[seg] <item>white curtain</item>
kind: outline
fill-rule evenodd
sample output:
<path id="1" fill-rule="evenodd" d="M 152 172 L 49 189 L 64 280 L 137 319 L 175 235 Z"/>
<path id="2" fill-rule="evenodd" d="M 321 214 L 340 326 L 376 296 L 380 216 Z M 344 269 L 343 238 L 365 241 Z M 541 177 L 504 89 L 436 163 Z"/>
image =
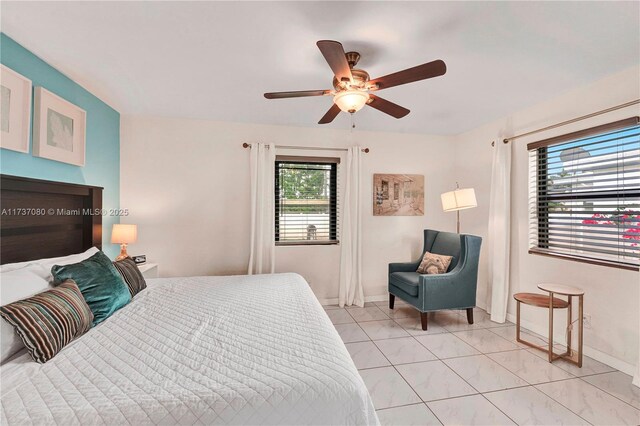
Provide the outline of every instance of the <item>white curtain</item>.
<path id="1" fill-rule="evenodd" d="M 639 340 L 639 345 L 638 351 L 639 349 L 638 358 L 636 369 L 636 372 L 633 379 L 633 384 L 638 387 L 640 388 L 640 335 L 638 336 Z M 638 306 L 640 309 L 640 298 L 639 296 Z M 640 319 L 638 325 L 639 325 L 638 329 L 640 332 Z M 638 274 L 639 280 L 640 278 L 640 274 Z"/>
<path id="2" fill-rule="evenodd" d="M 345 193 L 342 205 L 342 214 L 340 239 L 341 251 L 339 285 L 339 306 L 350 305 L 364 306 L 364 297 L 361 279 L 362 271 L 362 264 L 361 260 L 362 250 L 361 211 L 361 149 L 358 145 L 348 149 L 345 167 Z"/>
<path id="3" fill-rule="evenodd" d="M 254 274 L 273 273 L 275 257 L 274 226 L 274 184 L 275 162 L 275 146 L 262 143 L 252 143 L 250 155 L 251 203 L 251 231 L 250 256 L 248 268 L 248 274 Z"/>
<path id="4" fill-rule="evenodd" d="M 511 162 L 511 142 L 506 144 L 499 137 L 494 146 L 490 198 L 490 204 L 487 249 L 487 256 L 489 260 L 488 275 L 487 310 L 491 315 L 491 320 L 503 324 L 506 320 L 507 306 L 509 294 L 510 246 L 510 217 L 511 211 L 510 188 Z"/>

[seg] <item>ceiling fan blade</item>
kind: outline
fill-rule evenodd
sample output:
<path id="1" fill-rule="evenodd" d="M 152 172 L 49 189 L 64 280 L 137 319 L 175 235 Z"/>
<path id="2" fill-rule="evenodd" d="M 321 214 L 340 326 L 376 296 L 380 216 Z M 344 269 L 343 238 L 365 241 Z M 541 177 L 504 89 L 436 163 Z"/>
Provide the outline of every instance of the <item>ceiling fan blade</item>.
<path id="1" fill-rule="evenodd" d="M 370 93 L 370 101 L 368 105 L 378 110 L 394 117 L 397 119 L 401 118 L 409 114 L 410 110 L 403 107 L 394 103 L 384 99 Z"/>
<path id="2" fill-rule="evenodd" d="M 373 88 L 370 90 L 380 90 L 400 85 L 422 80 L 444 75 L 446 72 L 446 64 L 441 60 L 437 60 L 381 77 L 375 79 L 369 82 L 372 85 L 377 85 L 377 88 Z"/>
<path id="3" fill-rule="evenodd" d="M 297 91 L 279 92 L 265 93 L 264 97 L 268 99 L 273 99 L 292 98 L 301 97 L 320 96 L 329 95 L 331 92 L 328 90 L 310 90 L 308 91 Z"/>
<path id="4" fill-rule="evenodd" d="M 341 111 L 339 107 L 335 104 L 332 105 L 332 106 L 327 112 L 320 120 L 317 124 L 327 124 L 333 121 Z"/>
<path id="5" fill-rule="evenodd" d="M 317 42 L 317 45 L 333 72 L 338 81 L 342 81 L 345 79 L 352 80 L 352 75 L 351 70 L 347 61 L 345 52 L 341 43 L 329 40 L 322 40 Z"/>

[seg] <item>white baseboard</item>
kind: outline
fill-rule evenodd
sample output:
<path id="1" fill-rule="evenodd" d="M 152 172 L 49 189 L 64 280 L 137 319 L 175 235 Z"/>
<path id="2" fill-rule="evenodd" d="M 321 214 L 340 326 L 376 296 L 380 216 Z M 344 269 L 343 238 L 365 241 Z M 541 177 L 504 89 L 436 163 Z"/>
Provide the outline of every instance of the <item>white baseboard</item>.
<path id="1" fill-rule="evenodd" d="M 584 354 L 594 359 L 620 371 L 626 374 L 633 376 L 635 372 L 636 367 L 603 352 L 586 345 L 583 348 Z M 529 330 L 542 336 L 548 336 L 548 326 L 535 323 L 521 319 L 521 326 Z M 507 313 L 507 319 L 515 324 L 516 320 L 515 315 L 511 313 Z M 565 342 L 555 339 L 554 338 L 554 343 L 564 345 Z"/>
<path id="2" fill-rule="evenodd" d="M 365 302 L 375 302 L 384 301 L 388 300 L 388 294 L 383 294 L 385 295 L 371 296 L 365 296 Z M 338 298 L 332 298 L 328 299 L 318 299 L 321 304 L 324 305 L 334 305 L 338 304 L 339 300 Z"/>
<path id="3" fill-rule="evenodd" d="M 605 353 L 584 344 L 584 354 L 596 360 L 614 368 L 626 374 L 633 376 L 636 370 L 636 367 Z M 521 326 L 542 336 L 547 335 L 548 329 L 546 325 L 542 325 L 523 320 L 521 320 Z M 388 294 L 374 296 L 365 296 L 365 302 L 375 302 L 388 300 Z M 338 298 L 333 298 L 329 299 L 318 299 L 322 305 L 333 305 L 338 304 Z M 515 324 L 516 320 L 515 314 L 507 313 L 507 319 Z M 486 307 L 479 304 L 476 306 L 486 311 Z M 563 344 L 565 343 L 556 339 L 554 343 Z"/>

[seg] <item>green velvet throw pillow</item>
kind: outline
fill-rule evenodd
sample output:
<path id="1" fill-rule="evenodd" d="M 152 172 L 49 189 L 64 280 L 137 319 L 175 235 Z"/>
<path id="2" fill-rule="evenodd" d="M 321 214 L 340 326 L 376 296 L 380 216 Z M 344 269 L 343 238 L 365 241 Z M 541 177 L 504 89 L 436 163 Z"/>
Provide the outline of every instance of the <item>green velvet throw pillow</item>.
<path id="1" fill-rule="evenodd" d="M 131 299 L 131 295 L 125 282 L 110 260 L 101 250 L 100 251 L 89 258 L 78 263 L 66 265 L 54 265 L 51 270 L 56 285 L 70 279 L 76 282 L 86 302 L 94 315 L 93 326 L 99 324 L 119 309 L 128 304 Z"/>

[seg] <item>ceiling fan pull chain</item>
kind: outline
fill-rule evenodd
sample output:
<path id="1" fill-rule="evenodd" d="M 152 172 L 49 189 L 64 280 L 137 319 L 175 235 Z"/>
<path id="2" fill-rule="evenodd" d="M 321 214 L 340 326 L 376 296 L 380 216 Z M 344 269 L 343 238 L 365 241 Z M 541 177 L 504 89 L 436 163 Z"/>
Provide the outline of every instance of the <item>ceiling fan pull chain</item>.
<path id="1" fill-rule="evenodd" d="M 354 128 L 355 129 L 356 125 L 355 127 L 354 117 L 354 113 L 350 113 L 351 123 L 351 131 L 352 133 Z"/>

